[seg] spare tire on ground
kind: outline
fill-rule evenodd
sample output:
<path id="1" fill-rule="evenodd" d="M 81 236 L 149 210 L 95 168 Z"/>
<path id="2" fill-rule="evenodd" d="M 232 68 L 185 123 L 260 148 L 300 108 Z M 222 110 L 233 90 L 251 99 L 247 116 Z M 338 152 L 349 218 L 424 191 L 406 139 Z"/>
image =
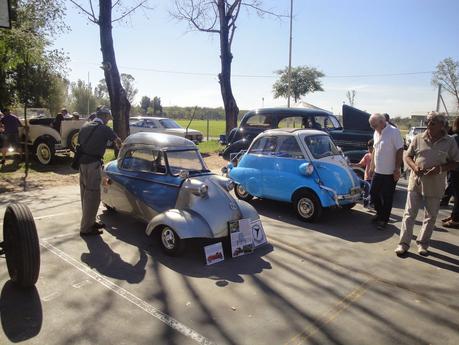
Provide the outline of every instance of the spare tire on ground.
<path id="1" fill-rule="evenodd" d="M 40 267 L 40 254 L 39 241 L 35 223 L 32 214 L 27 206 L 23 204 L 15 203 L 8 206 L 5 212 L 3 226 L 4 248 L 8 271 L 12 281 L 21 287 L 29 287 L 34 285 L 38 279 Z"/>

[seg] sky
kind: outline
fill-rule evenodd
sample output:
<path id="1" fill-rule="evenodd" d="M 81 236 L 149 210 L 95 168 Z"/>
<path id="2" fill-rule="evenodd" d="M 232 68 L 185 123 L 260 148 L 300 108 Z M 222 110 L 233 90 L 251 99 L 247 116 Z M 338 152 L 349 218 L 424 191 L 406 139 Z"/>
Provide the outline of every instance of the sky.
<path id="1" fill-rule="evenodd" d="M 293 0 L 292 66 L 308 66 L 317 68 L 326 75 L 321 79 L 324 91 L 303 95 L 302 100 L 340 115 L 343 102 L 349 103 L 346 96 L 347 90 L 356 90 L 355 107 L 370 112 L 387 112 L 393 117 L 425 113 L 436 108 L 437 89 L 431 85 L 432 73 L 440 61 L 448 57 L 459 60 L 459 0 Z M 114 25 L 113 34 L 117 62 L 120 72 L 133 75 L 138 93 L 134 103 L 139 103 L 142 96 L 160 97 L 163 106 L 194 106 L 223 107 L 217 76 L 220 70 L 219 35 L 190 30 L 188 23 L 178 21 L 169 14 L 174 8 L 174 0 L 149 0 L 150 11 L 142 9 L 131 15 L 125 23 Z M 272 86 L 277 78 L 275 71 L 288 66 L 289 50 L 289 18 L 280 19 L 267 15 L 261 17 L 252 11 L 241 10 L 233 42 L 232 85 L 235 98 L 239 108 L 248 110 L 261 107 L 286 106 L 287 99 L 273 99 Z M 65 50 L 69 59 L 69 81 L 84 80 L 95 86 L 104 75 L 99 66 L 102 60 L 98 27 L 68 1 L 66 22 L 72 30 L 57 37 L 53 47 Z M 263 7 L 276 13 L 290 15 L 290 0 L 262 0 Z M 449 111 L 454 110 L 454 100 L 443 93 Z M 87 8 L 88 0 L 79 0 Z"/>

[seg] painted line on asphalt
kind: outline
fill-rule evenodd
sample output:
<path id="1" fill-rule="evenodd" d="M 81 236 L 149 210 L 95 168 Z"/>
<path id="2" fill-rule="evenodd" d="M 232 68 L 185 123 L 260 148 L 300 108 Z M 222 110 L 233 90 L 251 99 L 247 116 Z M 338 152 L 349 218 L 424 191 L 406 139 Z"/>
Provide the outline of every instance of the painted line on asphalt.
<path id="1" fill-rule="evenodd" d="M 159 310 L 123 288 L 115 284 L 103 276 L 94 271 L 54 246 L 45 240 L 41 240 L 40 245 L 61 259 L 74 267 L 100 284 L 136 306 L 185 336 L 201 344 L 210 345 L 215 343 L 206 338 L 197 332 L 179 322 L 175 319 Z"/>
<path id="2" fill-rule="evenodd" d="M 331 323 L 344 311 L 354 304 L 358 299 L 363 296 L 368 289 L 370 284 L 376 280 L 372 278 L 369 278 L 348 294 L 344 297 L 334 306 L 327 312 L 321 317 L 315 320 L 313 325 L 306 330 L 289 340 L 286 344 L 301 344 L 303 343 L 319 332 L 320 332 L 322 327 Z"/>

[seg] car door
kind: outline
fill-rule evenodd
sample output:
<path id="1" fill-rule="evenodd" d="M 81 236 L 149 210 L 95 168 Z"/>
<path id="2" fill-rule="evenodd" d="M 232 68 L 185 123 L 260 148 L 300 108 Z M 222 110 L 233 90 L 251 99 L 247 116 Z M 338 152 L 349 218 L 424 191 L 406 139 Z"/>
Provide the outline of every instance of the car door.
<path id="1" fill-rule="evenodd" d="M 302 186 L 302 181 L 305 177 L 299 173 L 299 166 L 306 161 L 295 136 L 289 135 L 279 135 L 269 148 L 269 158 L 270 162 L 266 165 L 263 171 L 263 193 L 265 197 L 276 200 L 285 201 L 291 201 L 291 196 L 298 186 Z"/>
<path id="2" fill-rule="evenodd" d="M 180 185 L 176 178 L 167 173 L 163 152 L 160 151 L 142 148 L 130 150 L 126 153 L 121 163 L 120 168 L 123 176 L 118 177 L 120 189 L 119 193 L 119 197 L 125 199 L 120 202 L 120 211 L 132 214 L 147 221 L 155 215 L 174 207 Z"/>

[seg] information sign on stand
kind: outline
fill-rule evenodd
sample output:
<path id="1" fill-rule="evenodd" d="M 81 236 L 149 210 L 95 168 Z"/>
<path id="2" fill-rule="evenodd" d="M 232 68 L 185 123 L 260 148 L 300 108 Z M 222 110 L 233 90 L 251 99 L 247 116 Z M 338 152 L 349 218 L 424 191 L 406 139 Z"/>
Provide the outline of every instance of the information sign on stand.
<path id="1" fill-rule="evenodd" d="M 242 220 L 229 222 L 229 228 L 231 243 L 232 257 L 236 257 L 250 253 L 252 253 L 254 249 L 252 230 L 250 222 L 250 219 L 240 219 Z"/>
<path id="2" fill-rule="evenodd" d="M 260 219 L 253 221 L 250 224 L 251 229 L 253 238 L 254 247 L 256 248 L 261 246 L 267 243 L 267 241 L 265 233 Z"/>
<path id="3" fill-rule="evenodd" d="M 204 247 L 205 254 L 206 260 L 206 265 L 210 265 L 224 260 L 224 254 L 222 244 L 223 243 L 219 242 Z"/>

